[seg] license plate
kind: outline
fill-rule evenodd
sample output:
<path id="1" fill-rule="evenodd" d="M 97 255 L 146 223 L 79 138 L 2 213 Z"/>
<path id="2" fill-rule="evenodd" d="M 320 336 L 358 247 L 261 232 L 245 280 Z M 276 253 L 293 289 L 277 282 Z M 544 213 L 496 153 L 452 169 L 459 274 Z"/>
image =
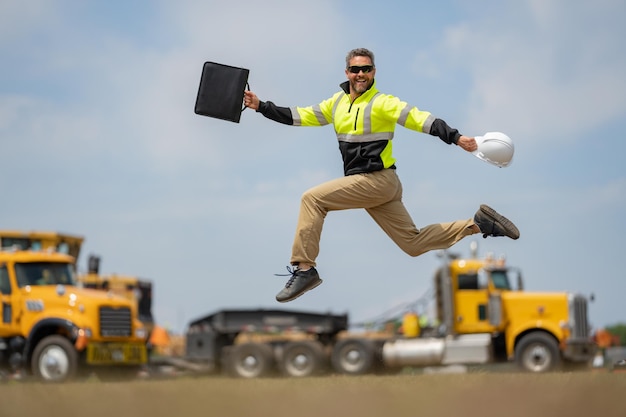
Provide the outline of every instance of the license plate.
<path id="1" fill-rule="evenodd" d="M 95 365 L 106 364 L 143 364 L 147 362 L 147 352 L 145 344 L 102 343 L 90 344 L 87 347 L 87 363 Z"/>

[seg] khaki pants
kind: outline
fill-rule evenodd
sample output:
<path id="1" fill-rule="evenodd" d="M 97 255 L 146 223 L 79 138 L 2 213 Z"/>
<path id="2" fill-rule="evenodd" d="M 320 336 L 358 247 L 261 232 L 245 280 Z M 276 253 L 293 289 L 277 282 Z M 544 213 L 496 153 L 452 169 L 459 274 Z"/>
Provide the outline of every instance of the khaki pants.
<path id="1" fill-rule="evenodd" d="M 470 228 L 474 223 L 472 219 L 436 224 L 417 229 L 402 201 L 402 186 L 394 168 L 371 173 L 351 175 L 329 181 L 307 190 L 302 197 L 298 223 L 292 250 L 291 263 L 295 265 L 300 262 L 314 265 L 319 252 L 319 246 L 324 220 L 329 211 L 360 208 L 364 208 L 389 237 L 405 252 L 411 256 L 418 256 L 428 251 L 448 248 L 463 238 L 474 233 Z"/>

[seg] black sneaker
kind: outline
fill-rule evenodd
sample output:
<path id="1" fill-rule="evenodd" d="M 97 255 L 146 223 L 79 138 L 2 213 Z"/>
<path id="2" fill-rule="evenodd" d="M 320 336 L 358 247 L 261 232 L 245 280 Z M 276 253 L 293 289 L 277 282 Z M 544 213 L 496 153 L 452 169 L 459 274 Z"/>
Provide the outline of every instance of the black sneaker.
<path id="1" fill-rule="evenodd" d="M 483 204 L 476 213 L 474 217 L 474 222 L 479 228 L 484 238 L 491 236 L 506 236 L 515 240 L 519 238 L 520 234 L 516 226 L 509 220 L 495 211 L 495 210 L 488 206 Z"/>
<path id="2" fill-rule="evenodd" d="M 291 275 L 285 286 L 276 296 L 276 300 L 279 302 L 286 302 L 294 300 L 306 292 L 315 288 L 323 282 L 319 277 L 317 270 L 313 267 L 305 271 L 300 270 L 295 266 L 293 270 L 289 267 L 286 267 L 290 274 L 283 275 L 275 274 L 278 276 L 286 276 Z"/>

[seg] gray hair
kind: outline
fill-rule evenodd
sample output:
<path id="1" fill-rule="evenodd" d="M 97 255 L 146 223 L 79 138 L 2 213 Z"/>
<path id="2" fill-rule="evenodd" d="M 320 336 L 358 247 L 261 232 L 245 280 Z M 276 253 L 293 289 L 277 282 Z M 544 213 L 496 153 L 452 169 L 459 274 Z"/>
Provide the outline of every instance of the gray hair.
<path id="1" fill-rule="evenodd" d="M 370 58 L 371 61 L 373 66 L 375 66 L 374 53 L 369 50 L 365 48 L 357 48 L 348 52 L 347 56 L 346 57 L 346 68 L 348 68 L 350 64 L 350 60 L 355 57 L 360 56 L 366 57 Z"/>

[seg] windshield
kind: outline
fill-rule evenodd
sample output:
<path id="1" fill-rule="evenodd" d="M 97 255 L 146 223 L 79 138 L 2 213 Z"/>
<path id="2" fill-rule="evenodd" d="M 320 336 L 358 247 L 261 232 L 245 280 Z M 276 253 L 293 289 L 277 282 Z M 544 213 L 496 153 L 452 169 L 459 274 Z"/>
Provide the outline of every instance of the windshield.
<path id="1" fill-rule="evenodd" d="M 512 290 L 507 273 L 507 270 L 491 270 L 491 276 L 493 284 L 496 289 L 508 290 Z"/>
<path id="2" fill-rule="evenodd" d="M 59 284 L 68 285 L 75 285 L 75 281 L 72 268 L 70 264 L 62 263 L 40 262 L 36 263 L 19 263 L 14 266 L 19 287 L 23 287 L 28 285 L 32 286 L 55 285 Z"/>

